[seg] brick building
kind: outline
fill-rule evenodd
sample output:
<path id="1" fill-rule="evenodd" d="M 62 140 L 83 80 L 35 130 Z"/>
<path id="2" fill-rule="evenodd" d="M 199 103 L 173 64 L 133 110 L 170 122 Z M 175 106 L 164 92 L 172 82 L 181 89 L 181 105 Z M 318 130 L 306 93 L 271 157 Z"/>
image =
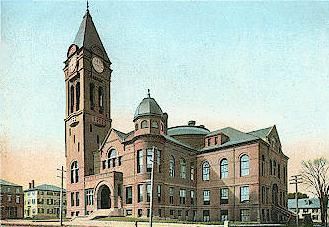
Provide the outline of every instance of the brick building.
<path id="1" fill-rule="evenodd" d="M 283 154 L 277 130 L 274 126 L 250 132 L 243 132 L 229 127 L 212 132 L 202 125 L 196 125 L 195 121 L 189 121 L 187 125 L 168 128 L 168 114 L 164 112 L 149 92 L 137 108 L 131 122 L 133 131 L 125 133 L 111 127 L 111 104 L 110 100 L 111 62 L 96 30 L 90 14 L 87 10 L 74 41 L 69 47 L 64 69 L 66 89 L 66 103 L 65 134 L 67 175 L 68 217 L 90 215 L 131 215 L 140 217 L 147 216 L 149 212 L 150 190 L 150 177 L 152 153 L 155 149 L 155 179 L 153 195 L 154 207 L 154 215 L 163 218 L 173 218 L 203 221 L 233 220 L 267 222 L 276 222 L 284 220 L 290 214 L 287 210 L 287 167 L 288 157 Z"/>
<path id="2" fill-rule="evenodd" d="M 24 200 L 24 196 L 22 186 L 13 183 L 0 179 L 0 198 L 1 214 L 0 219 L 12 219 L 23 218 Z"/>
<path id="3" fill-rule="evenodd" d="M 34 181 L 31 182 L 28 189 L 24 191 L 24 218 L 58 218 L 60 213 L 60 194 L 61 188 L 53 185 L 44 184 L 36 186 L 34 186 Z M 66 193 L 63 189 L 63 215 L 66 215 Z"/>

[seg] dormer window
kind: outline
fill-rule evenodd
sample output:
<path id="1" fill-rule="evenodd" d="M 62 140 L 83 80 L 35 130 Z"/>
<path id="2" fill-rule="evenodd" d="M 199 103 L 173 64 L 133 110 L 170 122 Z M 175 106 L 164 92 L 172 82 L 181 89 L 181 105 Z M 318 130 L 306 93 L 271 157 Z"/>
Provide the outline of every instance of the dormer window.
<path id="1" fill-rule="evenodd" d="M 218 137 L 216 135 L 215 140 L 215 145 L 219 144 L 218 143 Z"/>
<path id="2" fill-rule="evenodd" d="M 211 138 L 208 138 L 207 141 L 207 146 L 210 146 L 211 142 Z"/>

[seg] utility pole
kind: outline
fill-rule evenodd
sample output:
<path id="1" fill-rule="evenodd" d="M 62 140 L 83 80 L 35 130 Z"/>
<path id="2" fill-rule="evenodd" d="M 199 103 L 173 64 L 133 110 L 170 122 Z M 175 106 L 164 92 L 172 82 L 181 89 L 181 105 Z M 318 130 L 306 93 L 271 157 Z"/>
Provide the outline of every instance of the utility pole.
<path id="1" fill-rule="evenodd" d="M 291 182 L 288 184 L 295 184 L 295 192 L 296 208 L 296 223 L 297 227 L 299 226 L 299 222 L 298 209 L 299 209 L 298 206 L 298 184 L 301 183 L 302 183 L 302 176 L 300 175 L 293 175 L 289 181 Z"/>
<path id="2" fill-rule="evenodd" d="M 150 199 L 150 206 L 149 210 L 150 208 L 149 215 L 149 226 L 152 227 L 153 223 L 153 195 L 154 179 L 154 170 L 155 156 L 155 152 L 156 150 L 154 146 L 153 147 L 152 155 L 152 159 L 151 163 L 152 161 L 151 176 L 151 182 Z"/>
<path id="3" fill-rule="evenodd" d="M 61 169 L 56 169 L 61 172 L 61 176 L 56 176 L 61 178 L 61 183 L 60 198 L 60 202 L 59 206 L 60 212 L 59 210 L 60 216 L 60 226 L 63 226 L 63 188 L 64 176 L 64 172 L 67 172 L 65 171 L 63 166 L 61 166 Z"/>

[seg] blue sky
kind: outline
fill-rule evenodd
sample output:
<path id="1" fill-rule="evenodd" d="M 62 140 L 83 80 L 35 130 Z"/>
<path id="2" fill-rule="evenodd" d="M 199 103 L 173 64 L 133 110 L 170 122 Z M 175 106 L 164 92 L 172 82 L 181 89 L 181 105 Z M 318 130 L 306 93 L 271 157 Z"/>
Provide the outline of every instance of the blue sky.
<path id="1" fill-rule="evenodd" d="M 229 126 L 248 131 L 276 124 L 286 153 L 294 160 L 300 158 L 300 153 L 310 152 L 310 158 L 329 153 L 329 145 L 327 141 L 329 124 L 328 111 L 329 85 L 329 2 L 184 2 L 126 2 L 90 1 L 90 10 L 95 24 L 112 63 L 112 115 L 114 126 L 125 132 L 133 128 L 132 119 L 135 109 L 149 88 L 163 110 L 169 114 L 169 126 L 184 124 L 192 118 L 212 130 Z M 86 7 L 85 1 L 1 1 L 1 49 L 0 53 L 1 119 L 1 135 L 12 153 L 29 151 L 42 152 L 47 149 L 62 157 L 64 153 L 64 122 L 65 100 L 63 68 L 67 49 L 74 39 Z"/>

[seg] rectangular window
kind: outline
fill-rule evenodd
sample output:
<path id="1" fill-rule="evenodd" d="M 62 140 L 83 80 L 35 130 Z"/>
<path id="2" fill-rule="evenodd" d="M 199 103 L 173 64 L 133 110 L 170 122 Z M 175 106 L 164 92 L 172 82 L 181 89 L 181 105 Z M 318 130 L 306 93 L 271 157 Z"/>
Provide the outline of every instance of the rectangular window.
<path id="1" fill-rule="evenodd" d="M 132 204 L 132 186 L 128 186 L 130 187 L 126 187 L 126 204 Z"/>
<path id="2" fill-rule="evenodd" d="M 210 220 L 210 214 L 209 210 L 203 210 L 203 221 L 205 222 L 209 222 Z"/>
<path id="3" fill-rule="evenodd" d="M 170 216 L 174 216 L 174 210 L 170 210 Z"/>
<path id="4" fill-rule="evenodd" d="M 138 191 L 137 189 L 138 193 L 138 202 L 142 202 L 143 200 L 143 185 L 141 184 L 138 185 Z"/>
<path id="5" fill-rule="evenodd" d="M 10 201 L 11 203 L 12 197 L 11 195 L 7 195 L 7 199 L 9 203 Z"/>
<path id="6" fill-rule="evenodd" d="M 210 205 L 210 190 L 204 190 L 203 193 L 203 199 L 204 205 Z"/>
<path id="7" fill-rule="evenodd" d="M 184 189 L 180 189 L 179 196 L 180 194 L 180 204 L 185 204 L 186 200 L 186 190 Z"/>
<path id="8" fill-rule="evenodd" d="M 147 149 L 147 161 L 146 159 L 147 163 L 146 162 L 147 166 L 147 172 L 151 172 L 152 170 L 152 160 L 153 162 L 152 157 L 153 149 Z"/>
<path id="9" fill-rule="evenodd" d="M 147 202 L 150 202 L 151 190 L 151 184 L 147 184 Z"/>
<path id="10" fill-rule="evenodd" d="M 161 173 L 161 168 L 162 170 L 161 166 L 162 168 L 161 161 L 161 150 L 157 150 L 157 158 L 158 172 Z"/>
<path id="11" fill-rule="evenodd" d="M 228 220 L 228 210 L 221 210 L 220 213 L 220 220 L 223 222 Z"/>
<path id="12" fill-rule="evenodd" d="M 240 188 L 240 200 L 241 202 L 245 202 L 249 201 L 249 186 L 244 186 Z"/>
<path id="13" fill-rule="evenodd" d="M 182 210 L 178 210 L 177 213 L 177 214 L 180 218 L 182 215 Z"/>
<path id="14" fill-rule="evenodd" d="M 215 140 L 215 145 L 219 144 L 218 143 L 218 137 L 216 135 Z"/>
<path id="15" fill-rule="evenodd" d="M 137 153 L 137 173 L 141 173 L 143 170 L 143 152 L 142 150 L 138 150 Z"/>
<path id="16" fill-rule="evenodd" d="M 71 206 L 74 206 L 75 202 L 74 204 L 74 192 L 71 192 Z"/>
<path id="17" fill-rule="evenodd" d="M 158 203 L 162 202 L 161 201 L 161 185 L 157 185 L 157 193 Z"/>
<path id="18" fill-rule="evenodd" d="M 174 202 L 174 188 L 173 187 L 169 187 L 169 198 L 170 204 L 173 204 Z"/>
<path id="19" fill-rule="evenodd" d="M 86 189 L 86 205 L 93 205 L 93 189 Z"/>
<path id="20" fill-rule="evenodd" d="M 195 193 L 192 189 L 190 192 L 191 204 L 192 205 L 196 204 L 195 203 Z"/>
<path id="21" fill-rule="evenodd" d="M 223 204 L 228 204 L 229 193 L 229 189 L 227 188 L 221 188 L 220 191 L 220 203 Z"/>
<path id="22" fill-rule="evenodd" d="M 193 165 L 191 163 L 190 172 L 190 180 L 194 181 L 192 180 L 194 180 L 194 174 L 195 170 Z"/>
<path id="23" fill-rule="evenodd" d="M 79 192 L 76 192 L 76 206 L 79 206 Z"/>
<path id="24" fill-rule="evenodd" d="M 210 146 L 211 142 L 211 138 L 208 138 L 207 141 L 207 145 Z"/>
<path id="25" fill-rule="evenodd" d="M 249 209 L 241 209 L 240 212 L 240 220 L 244 222 L 249 221 L 250 221 L 250 213 Z"/>
<path id="26" fill-rule="evenodd" d="M 20 196 L 16 196 L 16 203 L 19 204 L 20 202 Z"/>

